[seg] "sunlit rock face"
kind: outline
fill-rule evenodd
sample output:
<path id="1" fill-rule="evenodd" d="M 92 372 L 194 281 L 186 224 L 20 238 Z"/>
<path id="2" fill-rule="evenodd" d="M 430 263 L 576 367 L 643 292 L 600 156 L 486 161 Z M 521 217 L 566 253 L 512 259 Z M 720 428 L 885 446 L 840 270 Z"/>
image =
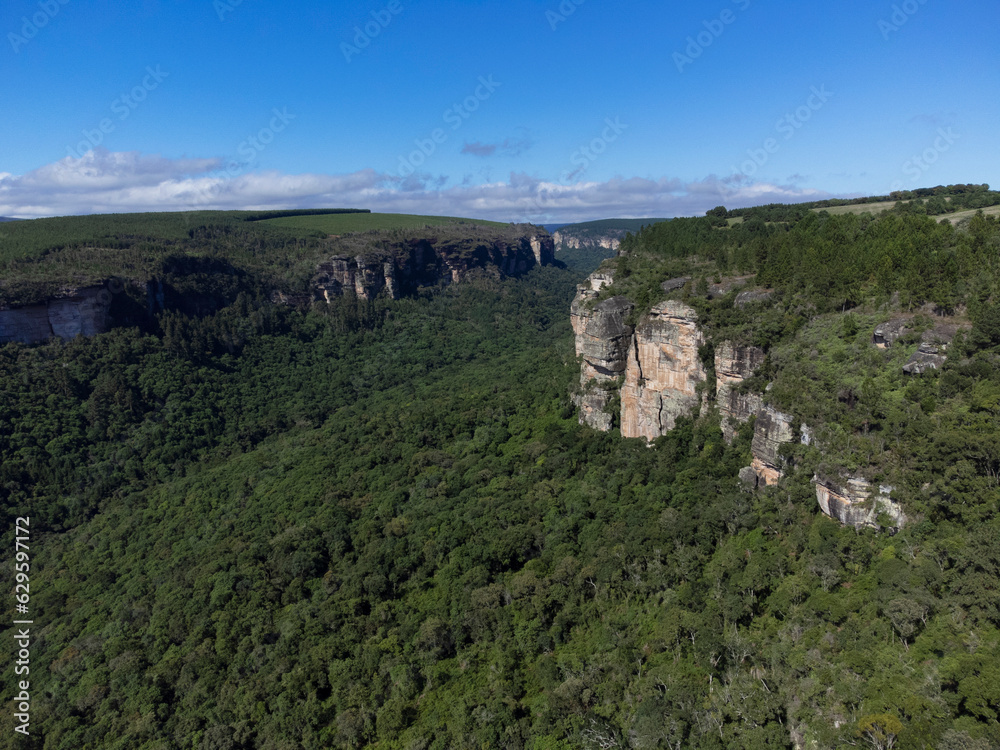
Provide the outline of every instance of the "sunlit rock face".
<path id="1" fill-rule="evenodd" d="M 642 437 L 650 440 L 663 435 L 673 428 L 678 417 L 689 414 L 698 407 L 700 399 L 696 387 L 707 380 L 707 374 L 699 358 L 699 348 L 705 344 L 705 338 L 697 323 L 697 313 L 692 307 L 677 301 L 665 301 L 653 307 L 636 327 L 633 344 L 629 349 L 624 383 L 621 394 L 621 432 L 624 437 Z"/>
<path id="2" fill-rule="evenodd" d="M 735 433 L 736 425 L 747 421 L 763 407 L 763 397 L 757 393 L 742 393 L 738 391 L 738 386 L 753 375 L 764 362 L 765 354 L 761 348 L 753 346 L 742 346 L 726 341 L 717 346 L 715 354 L 716 384 L 716 400 L 720 411 L 722 432 L 727 442 L 731 442 Z"/>
<path id="3" fill-rule="evenodd" d="M 90 336 L 107 331 L 109 326 L 108 312 L 113 295 L 103 286 L 64 289 L 56 296 L 43 302 L 0 310 L 0 344 L 16 341 L 29 344 L 42 342 L 56 337 L 67 340 L 79 335 Z"/>
<path id="4" fill-rule="evenodd" d="M 579 411 L 579 419 L 581 423 L 603 431 L 611 430 L 613 418 L 606 410 L 612 398 L 619 378 L 625 373 L 628 353 L 632 341 L 633 327 L 625 322 L 635 306 L 624 297 L 615 297 L 599 302 L 594 302 L 605 278 L 592 279 L 578 288 L 578 293 L 571 306 L 571 321 L 575 336 L 576 355 L 581 359 L 581 391 L 575 398 Z"/>
<path id="5" fill-rule="evenodd" d="M 817 474 L 812 481 L 816 485 L 817 501 L 822 511 L 828 516 L 856 528 L 880 528 L 878 521 L 880 515 L 890 523 L 893 528 L 899 528 L 905 525 L 907 520 L 901 506 L 890 497 L 893 487 L 880 486 L 878 492 L 874 493 L 871 486 L 865 479 L 856 477 L 828 477 Z"/>

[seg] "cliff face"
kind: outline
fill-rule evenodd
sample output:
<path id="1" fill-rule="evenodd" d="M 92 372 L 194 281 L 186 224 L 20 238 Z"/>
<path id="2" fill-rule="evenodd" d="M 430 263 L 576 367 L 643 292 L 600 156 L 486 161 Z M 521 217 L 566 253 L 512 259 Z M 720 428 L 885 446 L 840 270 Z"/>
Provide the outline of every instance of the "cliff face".
<path id="1" fill-rule="evenodd" d="M 566 231 L 556 231 L 552 236 L 556 247 L 571 249 L 577 249 L 589 247 L 601 247 L 608 250 L 617 251 L 624 233 L 610 233 L 604 236 L 593 237 L 589 236 L 583 237 L 577 236 L 568 230 Z"/>
<path id="2" fill-rule="evenodd" d="M 854 477 L 833 479 L 815 475 L 812 480 L 816 487 L 818 503 L 824 513 L 846 525 L 850 525 L 856 528 L 881 528 L 877 518 L 882 513 L 896 529 L 906 524 L 906 518 L 900 505 L 890 498 L 893 487 L 879 486 L 879 492 L 873 494 L 871 486 L 865 479 Z"/>
<path id="3" fill-rule="evenodd" d="M 104 286 L 90 286 L 64 290 L 54 298 L 36 304 L 0 309 L 0 344 L 16 341 L 28 344 L 33 344 L 57 337 L 67 340 L 79 335 L 90 336 L 106 331 L 109 325 L 108 312 L 113 296 Z"/>
<path id="4" fill-rule="evenodd" d="M 328 301 L 350 293 L 367 300 L 373 299 L 383 292 L 394 300 L 421 287 L 441 283 L 460 283 L 473 273 L 484 273 L 498 278 L 519 276 L 537 266 L 554 263 L 554 243 L 550 235 L 526 234 L 512 240 L 487 236 L 450 239 L 423 237 L 384 243 L 384 247 L 355 254 L 334 255 L 318 267 L 313 283 L 316 298 Z"/>
<path id="5" fill-rule="evenodd" d="M 593 286 L 580 286 L 571 308 L 571 322 L 575 335 L 576 354 L 581 360 L 581 392 L 574 398 L 579 410 L 580 423 L 604 431 L 611 430 L 612 416 L 606 411 L 619 377 L 625 372 L 628 353 L 634 329 L 625 322 L 633 309 L 633 304 L 623 297 L 615 297 L 595 304 L 591 304 L 604 280 L 600 279 L 593 282 Z"/>
<path id="6" fill-rule="evenodd" d="M 752 375 L 765 361 L 765 352 L 758 347 L 737 345 L 727 341 L 717 346 L 715 354 L 716 384 L 716 399 L 721 416 L 721 427 L 726 441 L 730 442 L 734 438 L 736 424 L 745 422 L 762 408 L 763 400 L 760 394 L 738 392 L 737 387 Z"/>
<path id="7" fill-rule="evenodd" d="M 699 403 L 696 387 L 708 378 L 697 351 L 706 341 L 698 326 L 696 310 L 680 302 L 666 301 L 653 307 L 636 328 L 628 356 L 625 379 L 621 394 L 621 430 L 623 436 L 653 439 L 673 429 L 677 417 L 690 413 Z"/>
<path id="8" fill-rule="evenodd" d="M 751 467 L 756 475 L 759 484 L 770 485 L 776 484 L 783 475 L 784 462 L 779 453 L 780 444 L 793 441 L 794 435 L 792 416 L 781 412 L 767 404 L 758 412 L 751 449 L 752 457 Z"/>

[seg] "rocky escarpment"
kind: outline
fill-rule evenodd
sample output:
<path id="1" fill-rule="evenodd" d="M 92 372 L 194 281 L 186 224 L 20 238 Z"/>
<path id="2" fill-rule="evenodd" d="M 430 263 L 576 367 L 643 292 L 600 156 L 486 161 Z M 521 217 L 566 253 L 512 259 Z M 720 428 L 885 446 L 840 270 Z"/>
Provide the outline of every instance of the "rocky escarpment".
<path id="1" fill-rule="evenodd" d="M 717 346 L 715 354 L 716 386 L 716 399 L 721 417 L 721 428 L 727 442 L 731 442 L 735 434 L 736 424 L 746 422 L 763 408 L 763 399 L 760 393 L 740 391 L 740 385 L 754 374 L 765 361 L 765 353 L 761 348 L 753 346 L 743 346 L 727 341 Z"/>
<path id="2" fill-rule="evenodd" d="M 556 231 L 552 236 L 556 247 L 560 249 L 575 249 L 595 247 L 599 247 L 609 250 L 618 251 L 624 231 L 611 233 L 603 236 L 578 236 L 568 231 Z"/>
<path id="3" fill-rule="evenodd" d="M 857 477 L 828 476 L 817 474 L 812 480 L 816 487 L 817 500 L 824 513 L 844 524 L 859 528 L 881 528 L 878 522 L 880 514 L 886 519 L 891 528 L 901 528 L 906 522 L 906 517 L 900 505 L 891 498 L 892 487 L 881 485 L 875 494 L 867 480 Z"/>
<path id="4" fill-rule="evenodd" d="M 621 392 L 621 432 L 624 437 L 642 437 L 650 440 L 663 435 L 674 427 L 677 418 L 691 412 L 699 403 L 698 386 L 707 380 L 707 373 L 699 357 L 699 349 L 706 341 L 697 323 L 696 310 L 681 302 L 670 300 L 654 306 L 636 327 L 629 350 L 624 383 Z"/>
<path id="5" fill-rule="evenodd" d="M 571 308 L 571 322 L 575 333 L 576 353 L 581 362 L 581 392 L 573 398 L 579 409 L 581 423 L 603 431 L 611 430 L 613 416 L 606 410 L 617 388 L 619 378 L 625 374 L 629 350 L 632 343 L 633 327 L 625 323 L 635 306 L 623 297 L 614 297 L 595 304 L 591 301 L 598 294 L 594 289 L 585 290 L 581 289 Z"/>
<path id="6" fill-rule="evenodd" d="M 105 284 L 84 287 L 63 289 L 51 298 L 35 304 L 0 308 L 0 343 L 17 342 L 32 344 L 42 342 L 56 337 L 67 340 L 79 335 L 91 336 L 108 330 L 109 322 L 108 314 L 112 299 L 112 294 Z"/>
<path id="7" fill-rule="evenodd" d="M 783 475 L 784 461 L 779 452 L 782 444 L 791 442 L 794 438 L 793 417 L 776 409 L 772 406 L 765 404 L 757 414 L 751 450 L 752 454 L 751 468 L 756 476 L 758 485 L 775 485 Z"/>
<path id="8" fill-rule="evenodd" d="M 640 437 L 651 441 L 673 429 L 678 418 L 696 411 L 705 401 L 706 369 L 700 354 L 707 339 L 698 324 L 696 311 L 682 301 L 670 300 L 655 305 L 633 328 L 628 322 L 635 305 L 622 295 L 599 300 L 602 288 L 613 283 L 613 276 L 606 271 L 594 274 L 580 287 L 571 307 L 571 319 L 576 338 L 576 352 L 581 361 L 581 390 L 575 397 L 581 423 L 608 432 L 619 416 L 622 437 Z M 724 340 L 715 347 L 715 390 L 724 438 L 731 442 L 738 424 L 755 417 L 750 464 L 739 475 L 751 489 L 776 485 L 790 468 L 781 446 L 797 440 L 805 445 L 816 445 L 815 431 L 792 416 L 765 402 L 765 393 L 750 391 L 741 385 L 760 370 L 767 356 L 762 348 Z M 899 505 L 890 499 L 888 488 L 874 494 L 863 479 L 855 477 L 841 478 L 832 474 L 832 478 L 816 479 L 818 504 L 824 513 L 853 527 L 878 526 L 879 514 L 885 514 L 898 527 L 907 521 Z M 685 287 L 688 278 L 667 282 L 672 290 Z"/>
<path id="9" fill-rule="evenodd" d="M 372 236 L 367 243 L 364 236 L 349 237 L 338 244 L 347 252 L 335 253 L 319 266 L 312 282 L 316 299 L 329 301 L 348 294 L 369 300 L 383 294 L 395 300 L 423 286 L 461 282 L 473 274 L 485 274 L 498 278 L 520 276 L 533 268 L 554 263 L 554 244 L 551 237 L 532 226 L 518 235 L 473 227 L 442 234 L 428 232 L 421 236 L 390 240 L 381 235 Z"/>
<path id="10" fill-rule="evenodd" d="M 678 417 L 689 414 L 702 404 L 708 394 L 700 387 L 709 377 L 699 351 L 706 341 L 693 308 L 675 299 L 656 304 L 634 327 L 626 323 L 635 306 L 628 299 L 618 296 L 598 302 L 601 289 L 613 283 L 613 273 L 606 270 L 596 272 L 580 287 L 571 307 L 571 319 L 576 338 L 576 352 L 581 361 L 581 390 L 575 397 L 581 423 L 602 430 L 610 430 L 615 416 L 619 416 L 622 436 L 654 439 L 672 430 Z M 716 386 L 725 437 L 731 441 L 737 423 L 745 422 L 760 411 L 764 402 L 760 394 L 739 390 L 740 384 L 755 373 L 766 357 L 761 348 L 724 342 L 717 347 L 715 356 Z M 621 381 L 619 414 L 607 413 Z M 690 279 L 686 277 L 664 283 L 673 290 L 682 288 Z"/>
<path id="11" fill-rule="evenodd" d="M 939 321 L 930 329 L 922 332 L 918 348 L 903 366 L 902 371 L 908 375 L 919 375 L 930 369 L 940 369 L 947 360 L 947 351 L 955 336 L 959 331 L 968 329 L 968 324 L 953 321 Z M 873 331 L 872 342 L 877 348 L 886 349 L 893 347 L 898 341 L 913 334 L 913 323 L 912 316 L 893 318 L 877 326 Z"/>

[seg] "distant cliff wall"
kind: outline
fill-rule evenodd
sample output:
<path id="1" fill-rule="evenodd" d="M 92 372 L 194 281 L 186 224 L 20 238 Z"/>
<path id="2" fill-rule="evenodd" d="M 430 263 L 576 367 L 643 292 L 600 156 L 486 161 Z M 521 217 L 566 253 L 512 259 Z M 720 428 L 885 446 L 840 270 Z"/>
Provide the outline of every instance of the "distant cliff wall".
<path id="1" fill-rule="evenodd" d="M 328 301 L 349 294 L 370 300 L 383 293 L 393 299 L 414 292 L 418 287 L 439 284 L 461 283 L 473 273 L 486 274 L 499 278 L 520 276 L 535 267 L 553 264 L 555 255 L 553 239 L 546 234 L 525 234 L 514 238 L 490 237 L 464 237 L 452 239 L 425 237 L 397 241 L 357 253 L 333 255 L 319 266 L 312 283 L 316 298 Z"/>
<path id="2" fill-rule="evenodd" d="M 626 231 L 613 232 L 600 236 L 578 236 L 570 230 L 557 231 L 552 235 L 556 249 L 574 249 L 599 247 L 616 252 Z"/>
<path id="3" fill-rule="evenodd" d="M 108 330 L 109 322 L 108 313 L 113 296 L 104 285 L 61 290 L 56 296 L 39 303 L 0 309 L 0 343 L 17 342 L 32 344 L 46 341 L 55 337 L 67 340 L 79 335 L 91 336 Z"/>

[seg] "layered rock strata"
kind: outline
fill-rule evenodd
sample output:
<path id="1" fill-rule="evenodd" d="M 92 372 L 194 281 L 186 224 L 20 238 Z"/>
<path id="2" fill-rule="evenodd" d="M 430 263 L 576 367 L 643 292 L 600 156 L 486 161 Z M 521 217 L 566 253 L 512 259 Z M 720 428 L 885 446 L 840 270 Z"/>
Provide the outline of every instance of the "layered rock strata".
<path id="1" fill-rule="evenodd" d="M 708 378 L 699 356 L 699 349 L 706 341 L 697 323 L 697 312 L 692 308 L 678 301 L 667 301 L 654 306 L 636 327 L 629 352 L 621 398 L 621 432 L 624 437 L 642 437 L 650 440 L 663 435 L 674 427 L 677 418 L 690 412 L 699 405 L 698 385 Z"/>

